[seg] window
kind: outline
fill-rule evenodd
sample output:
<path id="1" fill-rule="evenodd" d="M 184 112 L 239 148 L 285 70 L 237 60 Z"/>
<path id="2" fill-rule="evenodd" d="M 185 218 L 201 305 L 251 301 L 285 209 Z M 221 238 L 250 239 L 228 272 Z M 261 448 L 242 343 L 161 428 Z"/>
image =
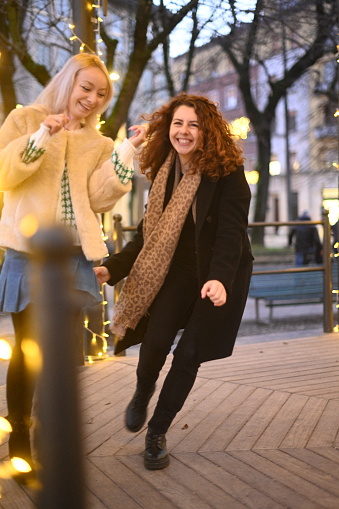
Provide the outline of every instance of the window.
<path id="1" fill-rule="evenodd" d="M 277 122 L 276 115 L 274 115 L 273 119 L 272 117 L 271 126 L 271 131 L 272 133 L 276 133 L 277 131 Z"/>
<path id="2" fill-rule="evenodd" d="M 296 111 L 289 111 L 288 114 L 288 124 L 289 132 L 294 132 L 297 130 L 296 119 Z"/>
<path id="3" fill-rule="evenodd" d="M 272 154 L 271 156 L 271 160 L 269 164 L 269 172 L 271 176 L 275 176 L 280 175 L 281 171 L 281 164 L 278 160 L 277 155 Z"/>
<path id="4" fill-rule="evenodd" d="M 295 152 L 290 152 L 290 162 L 291 168 L 294 173 L 298 173 L 300 170 L 300 164 L 297 158 L 297 153 Z"/>
<path id="5" fill-rule="evenodd" d="M 213 90 L 206 92 L 207 97 L 213 102 L 219 105 L 220 103 L 220 92 L 217 90 Z"/>
<path id="6" fill-rule="evenodd" d="M 229 85 L 225 87 L 224 92 L 224 104 L 225 110 L 230 110 L 235 109 L 238 105 L 238 100 L 237 87 L 234 85 Z"/>

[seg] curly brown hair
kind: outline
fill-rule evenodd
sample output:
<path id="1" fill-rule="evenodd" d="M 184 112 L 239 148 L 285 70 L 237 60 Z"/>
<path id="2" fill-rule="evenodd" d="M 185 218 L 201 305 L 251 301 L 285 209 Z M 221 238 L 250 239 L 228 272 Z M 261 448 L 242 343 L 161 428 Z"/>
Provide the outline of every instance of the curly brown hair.
<path id="1" fill-rule="evenodd" d="M 172 148 L 169 136 L 170 127 L 174 113 L 178 107 L 183 105 L 194 108 L 198 120 L 199 130 L 202 136 L 202 142 L 193 155 L 191 161 L 191 171 L 205 175 L 214 180 L 236 170 L 244 161 L 242 152 L 231 133 L 229 124 L 224 120 L 216 105 L 206 97 L 182 93 L 172 99 L 152 114 L 144 114 L 140 117 L 149 122 L 146 137 L 146 143 L 139 156 L 139 164 L 141 172 L 145 174 L 149 180 L 153 181 L 158 171 Z"/>

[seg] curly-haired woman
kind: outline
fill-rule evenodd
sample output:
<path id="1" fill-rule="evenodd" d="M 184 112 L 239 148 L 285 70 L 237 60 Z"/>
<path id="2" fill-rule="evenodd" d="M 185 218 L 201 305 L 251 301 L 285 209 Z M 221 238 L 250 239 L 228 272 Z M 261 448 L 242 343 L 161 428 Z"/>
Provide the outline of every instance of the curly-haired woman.
<path id="1" fill-rule="evenodd" d="M 244 175 L 242 155 L 232 136 L 228 125 L 214 103 L 203 97 L 183 94 L 176 97 L 151 115 L 142 116 L 148 122 L 147 141 L 140 155 L 140 168 L 152 183 L 145 215 L 133 240 L 127 244 L 121 252 L 108 258 L 102 266 L 94 269 L 100 283 L 106 282 L 113 285 L 128 275 L 114 310 L 112 330 L 123 338 L 117 344 L 116 353 L 141 341 L 136 391 L 126 410 L 126 427 L 133 432 L 139 431 L 145 424 L 148 404 L 154 392 L 157 379 L 179 331 L 184 329 L 175 349 L 171 366 L 163 384 L 153 415 L 149 421 L 144 456 L 145 467 L 154 470 L 166 467 L 169 463 L 165 434 L 191 391 L 201 363 L 231 355 L 245 306 L 252 269 L 252 255 L 247 232 L 250 191 Z"/>

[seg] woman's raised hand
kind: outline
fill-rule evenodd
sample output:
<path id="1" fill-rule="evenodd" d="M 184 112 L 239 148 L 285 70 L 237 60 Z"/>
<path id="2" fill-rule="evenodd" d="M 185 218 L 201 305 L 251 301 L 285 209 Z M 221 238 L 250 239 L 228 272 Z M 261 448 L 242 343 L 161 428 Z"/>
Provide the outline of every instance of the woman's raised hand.
<path id="1" fill-rule="evenodd" d="M 50 135 L 56 134 L 58 132 L 65 127 L 65 126 L 70 120 L 70 119 L 66 114 L 62 113 L 63 114 L 56 114 L 48 115 L 43 123 L 50 131 Z"/>
<path id="2" fill-rule="evenodd" d="M 133 144 L 135 148 L 138 148 L 146 139 L 146 127 L 143 125 L 132 125 L 128 130 L 130 131 L 134 131 L 134 135 L 129 138 L 129 141 Z"/>

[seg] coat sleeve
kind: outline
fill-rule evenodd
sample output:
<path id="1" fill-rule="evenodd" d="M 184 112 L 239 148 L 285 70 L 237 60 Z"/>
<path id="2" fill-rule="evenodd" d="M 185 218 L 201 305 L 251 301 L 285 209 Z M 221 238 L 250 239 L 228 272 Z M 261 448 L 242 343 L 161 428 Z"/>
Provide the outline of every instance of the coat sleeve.
<path id="1" fill-rule="evenodd" d="M 124 278 L 127 277 L 137 257 L 143 246 L 143 219 L 137 227 L 137 231 L 132 241 L 128 242 L 119 253 L 114 254 L 105 259 L 103 265 L 109 270 L 111 277 L 107 284 L 112 285 L 112 286 Z"/>
<path id="2" fill-rule="evenodd" d="M 213 247 L 209 272 L 207 280 L 218 280 L 224 284 L 227 293 L 231 293 L 234 279 L 240 264 L 244 261 L 248 261 L 253 259 L 250 249 L 247 233 L 249 208 L 251 196 L 250 190 L 245 177 L 243 167 L 240 167 L 234 172 L 224 178 L 219 200 L 217 214 L 218 218 L 215 239 Z"/>
<path id="3" fill-rule="evenodd" d="M 109 138 L 104 139 L 105 144 L 103 152 L 95 171 L 90 176 L 88 184 L 90 205 L 92 209 L 95 213 L 110 211 L 121 197 L 132 189 L 132 185 L 131 180 L 125 184 L 121 182 L 115 170 L 115 166 L 112 160 L 112 156 L 114 148 L 113 141 Z M 132 144 L 126 138 L 122 144 L 118 147 L 116 151 L 119 157 L 119 161 L 124 167 L 133 171 L 133 162 L 136 150 Z"/>
<path id="4" fill-rule="evenodd" d="M 13 110 L 6 118 L 0 130 L 0 191 L 7 191 L 12 189 L 19 185 L 33 174 L 39 169 L 44 158 L 44 154 L 35 161 L 28 163 L 24 163 L 22 159 L 22 155 L 27 147 L 29 139 L 33 131 L 28 133 L 25 110 Z"/>

